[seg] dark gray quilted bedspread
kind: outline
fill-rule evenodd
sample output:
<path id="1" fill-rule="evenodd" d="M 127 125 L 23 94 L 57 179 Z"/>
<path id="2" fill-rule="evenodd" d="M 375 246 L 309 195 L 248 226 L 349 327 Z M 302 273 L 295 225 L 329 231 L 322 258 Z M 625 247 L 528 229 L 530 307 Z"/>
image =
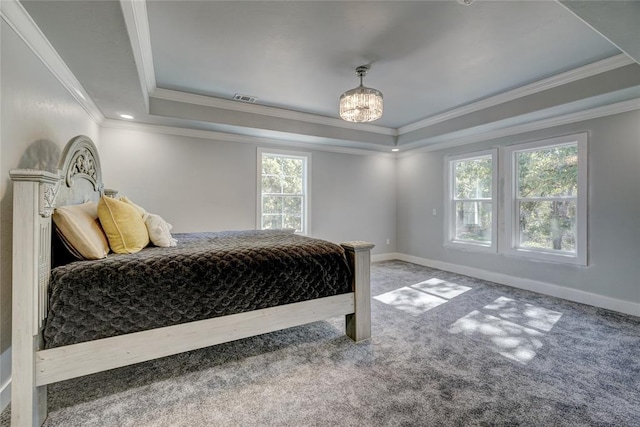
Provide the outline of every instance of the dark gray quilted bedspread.
<path id="1" fill-rule="evenodd" d="M 172 248 L 149 247 L 136 254 L 124 255 L 110 255 L 103 260 L 74 262 L 52 270 L 50 289 L 50 309 L 44 332 L 46 347 L 50 348 L 154 328 L 346 293 L 351 291 L 351 274 L 341 247 L 329 242 L 300 236 L 284 231 L 244 231 L 238 232 L 175 234 L 179 246 Z"/>

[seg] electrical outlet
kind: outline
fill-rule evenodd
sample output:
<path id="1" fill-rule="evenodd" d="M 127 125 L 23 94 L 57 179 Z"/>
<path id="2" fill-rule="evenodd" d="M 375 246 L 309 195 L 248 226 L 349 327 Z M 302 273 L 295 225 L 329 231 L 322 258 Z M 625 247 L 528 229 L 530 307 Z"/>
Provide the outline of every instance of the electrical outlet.
<path id="1" fill-rule="evenodd" d="M 389 245 L 390 245 L 390 239 L 386 239 L 386 244 Z"/>
<path id="2" fill-rule="evenodd" d="M 432 214 L 433 216 L 437 216 L 437 211 L 434 207 L 434 209 L 432 209 Z"/>

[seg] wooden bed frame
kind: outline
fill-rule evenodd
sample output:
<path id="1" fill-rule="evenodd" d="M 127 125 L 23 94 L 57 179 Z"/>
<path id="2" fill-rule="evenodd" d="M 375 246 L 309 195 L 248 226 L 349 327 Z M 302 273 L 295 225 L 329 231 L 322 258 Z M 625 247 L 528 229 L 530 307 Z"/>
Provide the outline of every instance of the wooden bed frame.
<path id="1" fill-rule="evenodd" d="M 370 314 L 370 251 L 374 246 L 366 242 L 354 242 L 342 243 L 354 275 L 353 292 L 345 294 L 150 330 L 43 350 L 42 327 L 47 316 L 49 279 L 51 268 L 51 215 L 55 207 L 98 200 L 104 192 L 100 163 L 96 147 L 87 136 L 78 136 L 69 141 L 63 153 L 58 174 L 36 170 L 11 170 L 10 174 L 14 184 L 13 217 L 12 350 L 12 426 L 40 426 L 47 416 L 46 385 L 52 383 L 179 353 L 339 316 L 346 315 L 346 334 L 355 341 L 367 340 L 371 335 Z"/>

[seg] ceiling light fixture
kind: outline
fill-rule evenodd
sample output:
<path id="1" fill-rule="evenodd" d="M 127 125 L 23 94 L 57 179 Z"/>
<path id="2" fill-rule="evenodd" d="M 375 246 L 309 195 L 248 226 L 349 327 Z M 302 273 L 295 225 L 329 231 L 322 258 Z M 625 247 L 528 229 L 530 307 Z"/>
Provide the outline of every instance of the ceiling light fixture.
<path id="1" fill-rule="evenodd" d="M 135 118 L 131 115 L 127 114 L 120 114 L 120 117 L 124 119 L 127 119 L 130 120 Z"/>
<path id="2" fill-rule="evenodd" d="M 383 111 L 383 96 L 381 92 L 375 89 L 363 86 L 362 80 L 367 73 L 370 67 L 365 65 L 356 68 L 355 72 L 360 79 L 360 86 L 345 92 L 340 97 L 340 116 L 343 120 L 351 122 L 369 122 L 374 121 L 382 117 Z"/>

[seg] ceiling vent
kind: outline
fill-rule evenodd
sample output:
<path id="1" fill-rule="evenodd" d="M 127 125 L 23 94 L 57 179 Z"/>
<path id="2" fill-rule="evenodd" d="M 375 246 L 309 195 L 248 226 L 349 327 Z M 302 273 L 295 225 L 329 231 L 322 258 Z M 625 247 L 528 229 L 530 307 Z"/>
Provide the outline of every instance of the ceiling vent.
<path id="1" fill-rule="evenodd" d="M 250 103 L 254 103 L 256 102 L 258 98 L 254 96 L 245 95 L 239 94 L 236 93 L 233 97 L 233 99 L 241 102 Z"/>

